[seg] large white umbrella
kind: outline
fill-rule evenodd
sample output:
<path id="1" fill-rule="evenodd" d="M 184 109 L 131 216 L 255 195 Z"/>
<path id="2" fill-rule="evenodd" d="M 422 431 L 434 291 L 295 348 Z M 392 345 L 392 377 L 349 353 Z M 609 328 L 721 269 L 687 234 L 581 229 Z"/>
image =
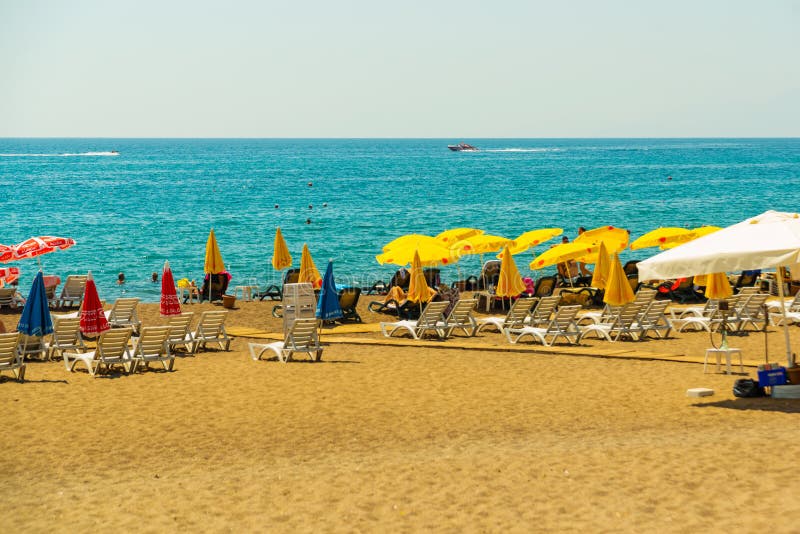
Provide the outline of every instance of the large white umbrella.
<path id="1" fill-rule="evenodd" d="M 781 266 L 790 265 L 800 262 L 800 214 L 770 211 L 761 214 L 661 253 L 637 264 L 640 279 L 675 278 L 708 273 L 776 268 L 777 272 L 779 293 L 782 312 L 785 316 L 785 311 Z M 788 366 L 793 366 L 793 361 L 789 338 L 788 321 L 784 320 L 784 333 Z"/>

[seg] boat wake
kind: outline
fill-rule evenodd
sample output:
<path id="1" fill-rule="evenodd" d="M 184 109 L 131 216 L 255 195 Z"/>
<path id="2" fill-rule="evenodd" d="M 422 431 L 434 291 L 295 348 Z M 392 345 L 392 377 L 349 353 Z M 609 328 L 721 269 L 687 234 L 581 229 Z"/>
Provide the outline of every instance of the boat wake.
<path id="1" fill-rule="evenodd" d="M 113 151 L 102 151 L 98 152 L 68 153 L 8 153 L 0 154 L 0 157 L 68 157 L 97 156 L 119 156 L 119 152 Z"/>
<path id="2" fill-rule="evenodd" d="M 482 152 L 561 152 L 565 150 L 561 148 L 502 148 L 500 149 L 483 149 Z"/>

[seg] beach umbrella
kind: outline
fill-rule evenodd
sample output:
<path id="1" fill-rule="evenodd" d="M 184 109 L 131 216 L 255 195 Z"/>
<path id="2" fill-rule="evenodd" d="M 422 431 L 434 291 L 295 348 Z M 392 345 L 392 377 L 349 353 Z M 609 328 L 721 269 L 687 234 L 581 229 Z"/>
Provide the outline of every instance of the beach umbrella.
<path id="1" fill-rule="evenodd" d="M 36 257 L 41 270 L 41 259 L 39 256 L 53 252 L 57 250 L 65 250 L 77 244 L 74 239 L 70 238 L 51 236 L 39 236 L 37 237 L 32 237 L 14 246 L 12 257 L 9 261 L 14 261 Z"/>
<path id="2" fill-rule="evenodd" d="M 311 283 L 313 288 L 320 288 L 322 284 L 322 279 L 314 263 L 308 248 L 307 244 L 304 243 L 301 258 L 300 270 L 298 280 L 299 283 Z"/>
<path id="3" fill-rule="evenodd" d="M 688 229 L 675 227 L 662 227 L 646 233 L 633 241 L 630 245 L 630 250 L 636 250 L 653 247 L 675 246 L 687 242 L 694 238 L 692 231 Z"/>
<path id="4" fill-rule="evenodd" d="M 500 251 L 510 240 L 504 237 L 486 234 L 481 234 L 458 241 L 449 247 L 455 251 L 459 257 L 465 255 L 480 255 L 488 253 Z"/>
<path id="5" fill-rule="evenodd" d="M 710 299 L 726 299 L 733 295 L 733 291 L 727 276 L 722 272 L 715 273 L 706 275 L 705 288 L 705 296 Z M 697 277 L 695 277 L 695 283 L 702 285 L 697 282 Z"/>
<path id="6" fill-rule="evenodd" d="M 335 281 L 333 271 L 333 262 L 329 261 L 323 278 L 321 291 L 317 305 L 316 317 L 324 321 L 337 319 L 343 316 L 339 301 L 338 293 L 335 286 Z"/>
<path id="7" fill-rule="evenodd" d="M 614 253 L 611 258 L 608 279 L 603 299 L 604 302 L 612 306 L 621 306 L 635 300 L 635 295 L 622 266 L 617 253 Z"/>
<path id="8" fill-rule="evenodd" d="M 94 337 L 99 335 L 103 332 L 110 329 L 110 326 L 105 315 L 102 304 L 99 297 L 96 286 L 91 273 L 89 271 L 85 287 L 83 302 L 80 311 L 80 329 L 83 334 L 90 337 Z"/>
<path id="9" fill-rule="evenodd" d="M 665 250 L 670 249 L 708 234 L 721 230 L 721 228 L 717 226 L 703 226 L 689 230 L 691 236 L 686 241 L 680 242 L 669 242 L 662 245 L 660 247 L 661 250 Z"/>
<path id="10" fill-rule="evenodd" d="M 292 258 L 281 232 L 280 227 L 277 227 L 274 242 L 274 248 L 272 260 L 272 265 L 274 269 L 278 271 L 290 267 L 292 264 Z"/>
<path id="11" fill-rule="evenodd" d="M 0 244 L 0 263 L 4 263 L 9 261 L 13 261 L 13 255 L 14 251 L 13 247 L 6 245 Z"/>
<path id="12" fill-rule="evenodd" d="M 457 251 L 449 248 L 433 238 L 428 238 L 415 243 L 411 241 L 395 245 L 390 249 L 376 256 L 376 260 L 381 264 L 392 264 L 404 266 L 412 262 L 416 254 L 419 258 L 422 266 L 434 266 L 454 264 L 458 261 L 459 255 Z"/>
<path id="13" fill-rule="evenodd" d="M 3 283 L 11 283 L 18 279 L 20 274 L 19 268 L 13 267 L 6 268 L 0 268 L 0 287 L 2 287 Z"/>
<path id="14" fill-rule="evenodd" d="M 173 275 L 168 261 L 165 261 L 162 274 L 161 285 L 160 314 L 163 316 L 172 316 L 181 314 L 181 308 L 179 300 L 177 296 Z"/>
<path id="15" fill-rule="evenodd" d="M 210 231 L 207 241 L 205 252 L 204 273 L 209 274 L 218 274 L 224 271 L 225 267 L 213 228 Z"/>
<path id="16" fill-rule="evenodd" d="M 557 245 L 547 250 L 535 258 L 530 264 L 530 269 L 539 269 L 573 260 L 595 253 L 599 250 L 599 244 L 581 243 L 577 242 L 564 243 Z"/>
<path id="17" fill-rule="evenodd" d="M 609 253 L 622 252 L 628 245 L 630 236 L 627 230 L 608 225 L 609 226 L 603 226 L 586 231 L 576 237 L 574 242 L 587 243 L 598 245 L 601 241 L 605 242 Z"/>
<path id="18" fill-rule="evenodd" d="M 506 246 L 501 254 L 501 266 L 497 285 L 495 291 L 496 295 L 500 297 L 515 297 L 522 293 L 526 288 L 512 255 L 508 246 Z"/>
<path id="19" fill-rule="evenodd" d="M 445 231 L 435 236 L 435 239 L 448 246 L 465 239 L 483 234 L 483 230 L 472 228 L 453 228 Z"/>
<path id="20" fill-rule="evenodd" d="M 444 243 L 437 241 L 435 237 L 421 234 L 407 234 L 398 237 L 388 243 L 382 247 L 382 251 L 386 252 L 395 248 L 405 247 L 408 245 L 415 245 L 426 242 L 433 242 L 440 245 Z"/>
<path id="21" fill-rule="evenodd" d="M 45 290 L 42 271 L 39 271 L 35 278 L 22 312 L 17 327 L 18 331 L 28 336 L 42 337 L 53 332 L 53 326 L 48 301 Z"/>
<path id="22" fill-rule="evenodd" d="M 598 252 L 592 279 L 591 284 L 592 287 L 600 289 L 605 289 L 608 283 L 610 267 L 610 258 L 604 243 L 601 241 Z"/>
<path id="23" fill-rule="evenodd" d="M 559 228 L 545 228 L 543 229 L 538 229 L 525 232 L 514 239 L 510 248 L 511 255 L 515 255 L 524 252 L 529 249 L 545 242 L 563 233 L 563 229 Z"/>
<path id="24" fill-rule="evenodd" d="M 415 253 L 411 263 L 409 288 L 406 296 L 408 300 L 421 303 L 429 301 L 435 292 L 430 289 L 427 284 L 422 267 L 419 255 Z"/>

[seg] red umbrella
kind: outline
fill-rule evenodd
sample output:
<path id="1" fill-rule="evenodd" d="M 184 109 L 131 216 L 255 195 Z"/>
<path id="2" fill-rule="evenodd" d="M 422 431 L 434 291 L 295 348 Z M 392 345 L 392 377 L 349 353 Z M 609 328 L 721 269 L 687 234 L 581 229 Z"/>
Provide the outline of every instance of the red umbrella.
<path id="1" fill-rule="evenodd" d="M 74 239 L 61 237 L 47 236 L 41 236 L 39 237 L 32 237 L 25 241 L 13 247 L 13 259 L 16 260 L 30 258 L 58 250 L 64 250 L 76 244 Z"/>
<path id="2" fill-rule="evenodd" d="M 176 288 L 171 270 L 168 261 L 165 261 L 162 275 L 161 288 L 160 315 L 164 316 L 181 315 L 181 308 L 177 295 Z"/>
<path id="3" fill-rule="evenodd" d="M 12 260 L 14 251 L 13 247 L 8 246 L 0 244 L 0 262 L 7 262 Z"/>
<path id="4" fill-rule="evenodd" d="M 80 329 L 83 334 L 94 337 L 111 328 L 106 318 L 91 272 L 89 272 L 87 279 L 83 301 L 80 312 Z"/>
<path id="5" fill-rule="evenodd" d="M 0 268 L 0 286 L 1 288 L 3 283 L 11 283 L 18 279 L 20 273 L 19 268 L 13 267 L 7 268 Z"/>

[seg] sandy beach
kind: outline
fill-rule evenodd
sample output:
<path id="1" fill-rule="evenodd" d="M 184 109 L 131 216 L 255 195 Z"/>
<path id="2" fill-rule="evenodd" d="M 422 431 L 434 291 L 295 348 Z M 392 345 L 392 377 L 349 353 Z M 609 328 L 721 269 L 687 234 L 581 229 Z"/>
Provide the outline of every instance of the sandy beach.
<path id="1" fill-rule="evenodd" d="M 5 531 L 176 531 L 531 531 L 752 531 L 766 527 L 775 532 L 796 532 L 800 505 L 793 489 L 799 401 L 734 398 L 730 390 L 737 375 L 703 374 L 702 353 L 709 345 L 706 333 L 675 333 L 669 340 L 615 343 L 587 340 L 581 347 L 544 350 L 531 344 L 513 350 L 497 332 L 407 346 L 381 344 L 380 333 L 338 335 L 333 329 L 321 363 L 252 361 L 247 353 L 248 338 L 236 337 L 229 352 L 213 350 L 178 359 L 173 373 L 152 372 L 91 378 L 86 372 L 66 373 L 62 362 L 30 363 L 24 385 L 4 378 L 0 388 L 4 417 L 0 528 Z M 271 317 L 272 302 L 239 302 L 229 315 L 227 326 L 279 332 L 280 320 Z M 751 366 L 764 361 L 764 335 L 756 333 L 734 339 Z M 768 336 L 770 360 L 783 362 L 782 335 L 773 328 Z M 157 303 L 139 306 L 143 324 L 161 324 Z M 715 396 L 696 400 L 684 396 L 688 387 L 713 387 Z M 367 324 L 392 318 L 366 311 L 367 296 L 361 300 L 361 314 Z M 0 319 L 12 330 L 19 315 L 5 311 Z M 793 343 L 800 344 L 800 328 L 791 328 Z M 206 304 L 184 307 L 195 312 L 214 307 Z M 599 357 L 612 346 L 619 355 Z"/>

